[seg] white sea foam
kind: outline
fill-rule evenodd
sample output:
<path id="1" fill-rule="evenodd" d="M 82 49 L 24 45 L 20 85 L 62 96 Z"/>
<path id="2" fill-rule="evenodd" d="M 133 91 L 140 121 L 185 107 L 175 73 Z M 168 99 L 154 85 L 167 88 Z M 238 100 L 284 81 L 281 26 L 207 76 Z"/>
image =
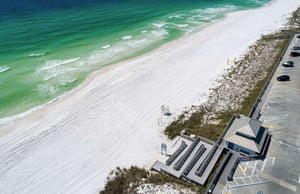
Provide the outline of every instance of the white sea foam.
<path id="1" fill-rule="evenodd" d="M 126 36 L 122 37 L 123 40 L 127 40 L 132 38 L 134 36 L 131 35 Z"/>
<path id="2" fill-rule="evenodd" d="M 53 94 L 55 93 L 60 89 L 52 85 L 44 84 L 42 84 L 38 86 L 37 89 L 40 93 L 45 94 L 50 94 L 48 93 Z"/>
<path id="3" fill-rule="evenodd" d="M 140 32 L 142 33 L 147 33 L 148 31 L 147 30 L 143 30 L 143 31 Z"/>
<path id="4" fill-rule="evenodd" d="M 56 69 L 52 69 L 45 74 L 43 74 L 44 78 L 43 77 L 43 81 L 47 81 L 51 79 L 61 75 L 64 74 L 74 71 L 75 71 L 78 69 L 74 67 L 66 67 L 64 68 Z"/>
<path id="5" fill-rule="evenodd" d="M 159 29 L 161 30 L 154 30 L 150 31 L 150 38 L 154 39 L 159 38 L 164 38 L 167 34 L 168 36 L 168 31 L 164 29 Z"/>
<path id="6" fill-rule="evenodd" d="M 127 49 L 123 47 L 125 46 L 120 45 L 111 49 L 107 52 L 106 53 L 110 54 L 114 54 L 122 52 L 126 50 Z"/>
<path id="7" fill-rule="evenodd" d="M 3 125 L 10 123 L 12 123 L 17 119 L 25 117 L 25 116 L 30 114 L 46 106 L 51 103 L 56 101 L 56 100 L 60 98 L 58 97 L 46 103 L 35 107 L 25 112 L 20 113 L 16 115 L 8 116 L 9 117 L 0 118 L 0 126 Z"/>
<path id="8" fill-rule="evenodd" d="M 196 16 L 192 16 L 188 18 L 187 17 L 187 22 L 191 24 L 196 24 L 196 25 L 198 24 L 205 23 L 205 21 L 209 22 L 212 17 L 210 16 L 206 16 L 194 15 Z"/>
<path id="9" fill-rule="evenodd" d="M 177 24 L 178 27 L 183 28 L 189 26 L 189 24 Z"/>
<path id="10" fill-rule="evenodd" d="M 195 10 L 194 12 L 202 14 L 210 14 L 223 13 L 235 10 L 236 8 L 237 7 L 232 5 L 228 5 L 223 7 L 218 8 L 214 8 L 200 9 Z"/>
<path id="11" fill-rule="evenodd" d="M 147 41 L 147 39 L 141 39 L 139 40 L 134 40 L 127 43 L 129 46 L 134 47 L 138 47 L 144 45 Z"/>
<path id="12" fill-rule="evenodd" d="M 68 85 L 69 84 L 73 83 L 78 80 L 76 79 L 78 78 L 72 77 L 68 77 L 70 78 L 65 78 L 61 80 L 60 79 L 60 84 L 64 86 Z"/>
<path id="13" fill-rule="evenodd" d="M 111 47 L 111 45 L 110 44 L 102 46 L 103 49 L 106 49 Z"/>
<path id="14" fill-rule="evenodd" d="M 46 52 L 42 52 L 44 53 L 32 53 L 27 56 L 31 57 L 35 57 L 44 56 L 46 55 Z"/>
<path id="15" fill-rule="evenodd" d="M 153 23 L 154 26 L 158 28 L 162 28 L 163 27 L 168 23 L 162 22 L 158 23 Z"/>
<path id="16" fill-rule="evenodd" d="M 63 65 L 75 62 L 81 59 L 79 58 L 81 57 L 77 57 L 77 58 L 68 59 L 64 60 L 55 60 L 47 61 L 45 65 L 40 68 L 39 71 L 47 71 L 53 68 Z"/>
<path id="17" fill-rule="evenodd" d="M 0 66 L 0 73 L 2 73 L 10 70 L 10 67 L 6 66 Z"/>
<path id="18" fill-rule="evenodd" d="M 2 118 L 0 118 L 0 126 L 10 123 L 12 123 L 17 119 L 19 119 L 25 117 L 25 116 L 30 114 L 54 102 L 62 96 L 58 97 L 57 97 L 44 104 L 40 105 L 30 109 L 27 111 L 14 115 Z M 55 92 L 59 89 L 57 88 L 56 90 L 54 86 L 39 85 L 37 88 L 38 91 L 43 92 L 50 91 Z"/>
<path id="19" fill-rule="evenodd" d="M 125 51 L 125 49 L 124 45 L 116 45 L 114 46 L 104 50 L 96 50 L 90 54 L 91 55 L 87 58 L 86 62 L 88 65 L 101 64 L 105 64 L 112 61 L 114 59 L 118 58 L 119 54 Z"/>
<path id="20" fill-rule="evenodd" d="M 174 15 L 167 17 L 170 19 L 176 18 L 177 19 L 183 18 L 185 15 L 186 14 L 176 14 L 178 15 Z"/>

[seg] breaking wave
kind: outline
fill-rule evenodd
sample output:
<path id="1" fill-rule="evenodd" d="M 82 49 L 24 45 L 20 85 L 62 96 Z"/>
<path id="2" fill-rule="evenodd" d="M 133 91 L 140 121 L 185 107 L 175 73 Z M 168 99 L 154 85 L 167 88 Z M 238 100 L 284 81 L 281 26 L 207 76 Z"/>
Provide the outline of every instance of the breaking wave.
<path id="1" fill-rule="evenodd" d="M 122 37 L 123 40 L 127 40 L 132 38 L 134 36 L 131 35 L 126 36 Z"/>
<path id="2" fill-rule="evenodd" d="M 53 94 L 57 92 L 57 91 L 60 89 L 52 85 L 46 85 L 42 84 L 38 86 L 37 89 L 40 93 L 45 94 L 49 94 L 49 93 Z"/>
<path id="3" fill-rule="evenodd" d="M 76 57 L 78 58 L 74 58 L 63 60 L 55 60 L 47 61 L 45 65 L 40 68 L 39 71 L 46 71 L 59 66 L 67 64 L 76 62 L 76 61 L 80 60 L 80 57 Z"/>
<path id="4" fill-rule="evenodd" d="M 32 53 L 27 56 L 31 57 L 36 57 L 45 56 L 46 54 L 46 52 L 42 52 L 44 53 Z"/>
<path id="5" fill-rule="evenodd" d="M 0 73 L 2 73 L 10 70 L 10 67 L 6 66 L 0 66 Z"/>
<path id="6" fill-rule="evenodd" d="M 65 86 L 72 83 L 76 82 L 78 79 L 74 77 L 69 77 L 71 78 L 65 78 L 60 81 L 60 84 L 63 86 Z"/>
<path id="7" fill-rule="evenodd" d="M 106 49 L 111 47 L 111 45 L 109 44 L 107 45 L 105 45 L 100 48 Z"/>

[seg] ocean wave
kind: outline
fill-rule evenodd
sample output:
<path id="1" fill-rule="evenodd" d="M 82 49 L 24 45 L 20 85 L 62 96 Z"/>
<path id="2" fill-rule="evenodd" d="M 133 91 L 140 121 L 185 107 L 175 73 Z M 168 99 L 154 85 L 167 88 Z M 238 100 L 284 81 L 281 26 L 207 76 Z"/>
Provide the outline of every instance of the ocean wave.
<path id="1" fill-rule="evenodd" d="M 225 6 L 221 8 L 209 8 L 204 10 L 205 13 L 221 13 L 225 12 L 232 11 L 235 9 L 236 9 L 236 7 L 232 5 L 228 5 L 226 6 Z"/>
<path id="2" fill-rule="evenodd" d="M 0 73 L 2 73 L 10 70 L 10 67 L 6 66 L 0 66 Z"/>
<path id="3" fill-rule="evenodd" d="M 92 66 L 96 65 L 101 67 L 102 65 L 112 63 L 121 59 L 124 57 L 132 55 L 140 49 L 142 49 L 150 45 L 160 41 L 168 36 L 169 32 L 164 28 L 153 28 L 151 29 L 144 29 L 138 32 L 138 34 L 134 34 L 125 36 L 117 42 L 105 49 L 99 49 L 95 50 L 89 54 L 85 60 L 85 62 L 88 66 Z M 93 69 L 95 68 L 97 67 L 93 67 Z"/>
<path id="4" fill-rule="evenodd" d="M 213 16 L 208 16 L 194 15 L 196 16 L 192 16 L 188 18 L 187 17 L 187 22 L 193 24 L 197 24 L 205 22 L 209 22 L 212 18 L 213 20 Z"/>
<path id="5" fill-rule="evenodd" d="M 81 57 L 76 57 L 78 58 L 74 58 L 63 60 L 55 60 L 47 61 L 45 65 L 38 70 L 40 71 L 47 71 L 53 68 L 63 65 L 75 62 L 81 59 L 79 58 Z"/>
<path id="6" fill-rule="evenodd" d="M 185 14 L 177 14 L 175 15 L 170 16 L 167 18 L 171 19 L 175 19 L 173 18 L 177 19 L 181 19 L 185 17 L 187 15 Z"/>
<path id="7" fill-rule="evenodd" d="M 47 81 L 51 80 L 51 79 L 61 75 L 64 74 L 74 71 L 75 71 L 78 69 L 74 67 L 66 67 L 68 68 L 58 69 L 52 69 L 45 74 L 43 74 L 44 78 L 43 77 L 43 81 Z"/>
<path id="8" fill-rule="evenodd" d="M 154 30 L 150 31 L 150 37 L 153 39 L 159 38 L 163 38 L 169 34 L 167 30 L 163 29 L 159 29 L 161 30 Z"/>
<path id="9" fill-rule="evenodd" d="M 214 8 L 200 9 L 195 10 L 194 12 L 196 13 L 200 13 L 201 15 L 210 14 L 216 14 L 223 13 L 231 11 L 233 11 L 238 7 L 231 5 L 226 5 L 226 6 Z"/>
<path id="10" fill-rule="evenodd" d="M 36 57 L 45 56 L 46 54 L 46 52 L 42 52 L 44 53 L 32 53 L 27 56 L 31 57 Z"/>
<path id="11" fill-rule="evenodd" d="M 126 36 L 122 37 L 123 40 L 127 40 L 132 38 L 134 36 L 131 35 Z"/>
<path id="12" fill-rule="evenodd" d="M 111 47 L 111 45 L 109 44 L 107 45 L 105 45 L 100 48 L 106 49 Z"/>
<path id="13" fill-rule="evenodd" d="M 121 54 L 119 53 L 123 53 L 126 49 L 124 46 L 125 44 L 123 45 L 119 44 L 118 46 L 118 44 L 114 46 L 104 50 L 96 50 L 91 53 L 87 58 L 85 62 L 86 62 L 87 65 L 104 64 L 108 63 L 117 58 Z"/>
<path id="14" fill-rule="evenodd" d="M 177 24 L 177 27 L 182 28 L 189 26 L 189 24 Z"/>
<path id="15" fill-rule="evenodd" d="M 59 88 L 52 85 L 46 85 L 42 84 L 37 87 L 37 91 L 42 94 L 46 94 L 49 95 L 49 93 L 52 94 L 56 93 L 59 89 Z"/>
<path id="16" fill-rule="evenodd" d="M 72 83 L 76 82 L 78 79 L 73 77 L 70 77 L 72 78 L 60 80 L 60 84 L 64 86 L 65 86 Z"/>
<path id="17" fill-rule="evenodd" d="M 127 43 L 129 46 L 133 47 L 137 47 L 142 45 L 146 43 L 147 39 L 140 39 L 138 40 L 134 40 Z"/>
<path id="18" fill-rule="evenodd" d="M 153 23 L 153 27 L 154 26 L 158 28 L 161 28 L 165 26 L 167 23 L 163 22 L 159 22 L 161 23 Z"/>

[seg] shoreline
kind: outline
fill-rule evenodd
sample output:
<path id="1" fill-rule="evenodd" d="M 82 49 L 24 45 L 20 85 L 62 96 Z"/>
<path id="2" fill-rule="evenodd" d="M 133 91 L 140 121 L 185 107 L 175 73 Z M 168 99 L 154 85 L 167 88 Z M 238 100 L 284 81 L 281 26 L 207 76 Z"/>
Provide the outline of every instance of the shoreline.
<path id="1" fill-rule="evenodd" d="M 27 110 L 26 111 L 11 115 L 0 118 L 0 137 L 1 135 L 1 126 L 9 124 L 28 115 L 32 114 L 32 113 L 45 108 L 57 101 L 62 99 L 67 98 L 74 93 L 80 91 L 80 88 L 85 87 L 91 81 L 96 77 L 115 68 L 116 68 L 120 65 L 125 65 L 133 61 L 138 58 L 145 57 L 149 57 L 149 58 L 153 55 L 158 52 L 163 52 L 170 47 L 175 47 L 178 42 L 190 41 L 192 36 L 197 36 L 202 30 L 225 20 L 232 14 L 236 14 L 236 13 L 254 10 L 259 9 L 270 6 L 274 2 L 270 2 L 262 7 L 251 9 L 241 10 L 237 10 L 225 14 L 225 17 L 216 20 L 212 22 L 195 29 L 176 39 L 161 45 L 157 47 L 155 45 L 155 49 L 144 52 L 141 52 L 141 54 L 135 55 L 128 57 L 126 57 L 122 60 L 112 63 L 110 63 L 95 71 L 90 73 L 79 85 L 72 89 L 56 97 L 45 103 L 38 105 Z M 247 50 L 248 46 L 247 47 L 243 50 Z M 272 1 L 278 1 L 274 0 Z M 46 53 L 41 53 L 44 54 Z"/>
<path id="2" fill-rule="evenodd" d="M 48 188 L 53 191 L 88 191 L 93 192 L 104 184 L 105 179 L 112 168 L 120 165 L 125 166 L 132 164 L 143 166 L 147 166 L 159 151 L 158 147 L 162 141 L 168 141 L 162 134 L 162 129 L 157 126 L 157 119 L 160 114 L 160 104 L 169 104 L 172 113 L 182 111 L 183 107 L 197 103 L 202 93 L 208 93 L 208 89 L 212 87 L 216 79 L 226 68 L 226 56 L 236 57 L 241 54 L 261 35 L 256 32 L 266 33 L 269 29 L 265 26 L 257 27 L 256 31 L 246 38 L 234 30 L 240 29 L 236 25 L 246 26 L 250 30 L 249 23 L 239 18 L 244 16 L 253 20 L 251 12 L 262 12 L 276 4 L 285 3 L 278 0 L 263 8 L 232 13 L 227 16 L 222 20 L 208 26 L 199 32 L 172 42 L 146 54 L 105 68 L 93 73 L 79 86 L 64 95 L 54 102 L 17 120 L 14 124 L 6 125 L 3 129 L 12 130 L 8 134 L 0 135 L 4 140 L 4 148 L 0 148 L 0 156 L 7 156 L 13 148 L 23 150 L 18 144 L 30 145 L 30 149 L 21 154 L 24 160 L 20 161 L 12 156 L 15 162 L 14 169 L 6 171 L 7 191 L 16 191 L 28 177 L 29 181 L 37 181 L 37 187 L 28 186 L 27 191 L 41 191 L 46 188 L 44 184 L 60 185 L 62 180 L 53 180 L 57 176 L 68 178 L 63 187 Z M 32 162 L 32 170 L 40 166 L 41 170 L 39 177 L 28 172 L 15 178 L 11 176 L 18 169 L 27 169 Z M 211 32 L 221 32 L 215 37 L 206 38 Z M 42 158 L 44 151 L 50 151 L 49 157 Z M 233 43 L 229 40 L 233 37 L 241 41 Z M 13 180 L 22 180 L 18 185 L 14 185 Z M 35 159 L 40 159 L 42 164 L 34 163 Z M 57 162 L 56 166 L 52 166 L 52 159 Z M 282 15 L 277 11 L 278 17 L 282 20 Z M 273 30 L 280 28 L 272 24 Z M 226 43 L 227 47 L 223 47 L 222 43 Z M 215 53 L 219 48 L 223 51 Z M 81 166 L 89 166 L 82 170 Z M 151 102 L 146 101 L 151 97 Z M 29 140 L 34 140 L 32 145 Z M 260 13 L 263 17 L 266 13 Z M 83 173 L 85 177 L 79 177 Z M 67 185 L 73 185 L 72 189 Z M 231 32 L 235 32 L 232 37 Z M 141 149 L 136 146 L 141 145 Z M 83 188 L 82 183 L 86 183 Z M 277 5 L 279 10 L 281 6 Z"/>
<path id="3" fill-rule="evenodd" d="M 217 20 L 198 28 L 193 30 L 193 32 L 188 33 L 176 39 L 166 43 L 153 50 L 146 52 L 142 52 L 142 54 L 130 57 L 125 57 L 125 59 L 120 61 L 103 66 L 102 68 L 90 73 L 79 85 L 72 89 L 66 92 L 59 96 L 58 96 L 46 103 L 33 107 L 26 111 L 0 118 L 0 138 L 1 136 L 1 127 L 5 125 L 10 124 L 16 120 L 22 119 L 24 117 L 42 109 L 44 109 L 50 106 L 57 101 L 61 101 L 69 97 L 75 93 L 80 91 L 80 89 L 87 86 L 91 82 L 98 76 L 100 76 L 105 73 L 111 71 L 119 66 L 124 65 L 128 65 L 128 64 L 137 60 L 140 58 L 144 58 L 146 61 L 146 58 L 151 58 L 151 55 L 155 55 L 157 53 L 163 52 L 169 49 L 169 48 L 173 48 L 177 46 L 181 43 L 187 41 L 191 41 L 192 37 L 197 38 L 198 34 L 204 30 L 225 20 L 229 17 L 234 17 L 234 15 L 241 13 L 239 12 L 244 12 L 262 9 L 271 6 L 275 2 L 279 0 L 274 0 L 261 7 L 253 9 L 238 10 L 228 13 L 226 13 L 224 18 Z M 257 38 L 248 45 L 245 45 L 243 49 L 235 55 L 229 57 L 236 57 L 236 59 L 240 58 L 245 52 L 251 44 L 258 40 L 259 35 Z M 224 59 L 224 64 L 225 64 L 227 59 Z M 219 76 L 223 74 L 223 72 L 220 73 Z"/>

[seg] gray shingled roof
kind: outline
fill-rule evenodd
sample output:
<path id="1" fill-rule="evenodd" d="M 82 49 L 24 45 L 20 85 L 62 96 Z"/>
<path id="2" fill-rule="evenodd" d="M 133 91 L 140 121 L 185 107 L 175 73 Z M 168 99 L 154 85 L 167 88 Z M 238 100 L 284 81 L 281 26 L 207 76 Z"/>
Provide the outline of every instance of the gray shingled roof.
<path id="1" fill-rule="evenodd" d="M 236 135 L 232 135 L 234 136 L 231 136 L 226 139 L 225 140 L 229 142 L 231 142 L 235 144 L 243 147 L 258 153 L 260 152 L 260 146 L 253 140 L 248 139 L 242 136 Z"/>
<path id="2" fill-rule="evenodd" d="M 232 135 L 224 139 L 227 141 L 243 147 L 253 151 L 259 153 L 262 147 L 262 145 L 264 141 L 257 142 L 254 140 L 257 136 L 261 128 L 261 126 L 262 122 L 260 121 L 254 120 L 248 117 L 242 115 L 238 118 L 235 118 L 234 122 L 231 126 L 231 127 L 235 127 L 235 129 L 230 129 L 235 131 L 236 132 Z M 262 139 L 264 139 L 266 135 L 266 130 L 263 135 Z"/>
<path id="3" fill-rule="evenodd" d="M 248 118 L 250 119 L 243 119 L 244 123 L 245 122 L 243 126 L 236 130 L 237 131 L 245 135 L 255 138 L 257 135 L 259 131 L 260 127 L 262 123 L 263 122 L 255 120 Z"/>

